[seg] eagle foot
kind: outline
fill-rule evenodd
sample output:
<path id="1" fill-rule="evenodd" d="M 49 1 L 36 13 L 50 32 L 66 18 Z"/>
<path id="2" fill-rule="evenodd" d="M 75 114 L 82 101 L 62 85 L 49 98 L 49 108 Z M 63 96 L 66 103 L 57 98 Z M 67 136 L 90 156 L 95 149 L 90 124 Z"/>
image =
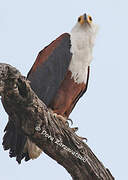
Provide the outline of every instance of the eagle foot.
<path id="1" fill-rule="evenodd" d="M 69 118 L 66 120 L 71 122 L 71 127 L 73 124 L 73 123 L 72 119 Z"/>
<path id="2" fill-rule="evenodd" d="M 53 113 L 54 117 L 58 119 L 64 123 L 65 125 L 69 127 L 69 124 L 66 118 L 62 116 L 57 114 L 58 113 Z"/>

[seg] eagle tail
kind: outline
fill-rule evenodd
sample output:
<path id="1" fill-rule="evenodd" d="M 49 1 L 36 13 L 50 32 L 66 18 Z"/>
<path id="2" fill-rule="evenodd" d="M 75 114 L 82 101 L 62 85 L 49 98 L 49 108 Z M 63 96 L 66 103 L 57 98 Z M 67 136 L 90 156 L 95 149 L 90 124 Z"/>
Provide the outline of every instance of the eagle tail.
<path id="1" fill-rule="evenodd" d="M 12 121 L 11 122 L 10 120 L 5 128 L 5 134 L 3 138 L 3 143 L 4 150 L 9 150 L 9 155 L 12 159 L 12 157 L 16 157 L 16 161 L 20 164 L 23 158 L 24 160 L 27 161 L 31 159 L 35 159 L 36 158 L 41 154 L 42 150 L 35 145 L 32 141 L 30 141 L 28 137 L 23 134 L 21 133 L 23 132 L 19 132 Z"/>

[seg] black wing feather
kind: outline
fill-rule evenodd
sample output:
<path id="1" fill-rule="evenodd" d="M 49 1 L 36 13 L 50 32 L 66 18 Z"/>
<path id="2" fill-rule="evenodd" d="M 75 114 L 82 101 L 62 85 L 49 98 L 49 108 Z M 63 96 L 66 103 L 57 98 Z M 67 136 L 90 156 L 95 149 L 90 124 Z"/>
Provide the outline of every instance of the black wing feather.
<path id="1" fill-rule="evenodd" d="M 60 39 L 58 44 L 49 55 L 48 58 L 37 66 L 36 65 L 36 70 L 34 71 L 31 70 L 29 74 L 28 73 L 28 78 L 31 82 L 31 86 L 34 91 L 43 102 L 44 102 L 48 107 L 56 94 L 59 87 L 62 81 L 63 81 L 69 66 L 69 65 L 72 55 L 70 51 L 71 44 L 70 39 L 70 35 L 66 33 L 60 36 L 63 37 Z M 51 46 L 52 49 L 52 42 L 49 46 L 45 47 L 48 48 Z M 55 39 L 54 43 L 56 41 Z"/>

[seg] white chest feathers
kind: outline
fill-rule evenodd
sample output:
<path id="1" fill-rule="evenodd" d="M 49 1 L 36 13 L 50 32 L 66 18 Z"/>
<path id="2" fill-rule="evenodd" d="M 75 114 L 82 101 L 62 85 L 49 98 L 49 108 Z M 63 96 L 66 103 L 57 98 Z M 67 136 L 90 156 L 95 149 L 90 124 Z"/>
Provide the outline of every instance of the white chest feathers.
<path id="1" fill-rule="evenodd" d="M 72 77 L 76 83 L 86 83 L 88 70 L 88 66 L 89 66 L 91 62 L 93 57 L 92 56 L 92 51 L 96 35 L 97 30 L 97 26 L 93 24 L 90 26 L 86 24 L 81 27 L 81 25 L 77 23 L 73 29 L 72 28 L 71 35 L 71 51 L 73 55 L 72 56 L 71 63 L 70 61 L 69 69 L 72 73 Z"/>

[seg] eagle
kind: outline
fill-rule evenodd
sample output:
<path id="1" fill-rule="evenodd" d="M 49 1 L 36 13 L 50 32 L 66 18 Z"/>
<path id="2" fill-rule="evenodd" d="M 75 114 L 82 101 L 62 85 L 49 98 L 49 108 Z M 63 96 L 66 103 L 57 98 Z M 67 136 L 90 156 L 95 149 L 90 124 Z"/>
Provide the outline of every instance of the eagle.
<path id="1" fill-rule="evenodd" d="M 69 33 L 65 33 L 61 35 L 55 40 L 50 44 L 40 51 L 34 63 L 27 76 L 27 78 L 30 82 L 31 87 L 36 94 L 57 117 L 63 121 L 68 119 L 70 114 L 78 101 L 83 95 L 86 92 L 88 84 L 90 69 L 90 64 L 92 60 L 92 51 L 97 31 L 97 25 L 93 23 L 92 17 L 85 13 L 79 17 L 76 24 L 72 29 L 70 35 Z M 5 128 L 5 134 L 3 138 L 3 146 L 5 150 L 9 150 L 10 157 L 16 157 L 16 161 L 20 164 L 22 159 L 28 160 L 37 158 L 41 154 L 42 150 L 38 147 L 26 136 L 21 132 L 18 131 L 16 126 L 11 119 L 13 117 L 9 111 L 9 120 L 7 125 Z M 6 111 L 8 105 L 2 97 L 2 103 Z"/>

